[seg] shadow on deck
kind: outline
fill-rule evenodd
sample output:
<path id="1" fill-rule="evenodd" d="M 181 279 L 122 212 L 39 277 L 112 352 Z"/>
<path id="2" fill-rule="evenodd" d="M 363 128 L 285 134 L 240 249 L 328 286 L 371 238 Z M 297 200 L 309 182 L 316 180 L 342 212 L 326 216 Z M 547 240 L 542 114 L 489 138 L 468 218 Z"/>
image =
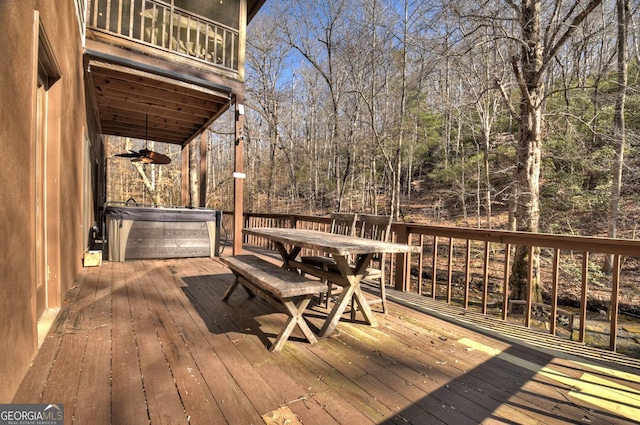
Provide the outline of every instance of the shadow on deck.
<path id="1" fill-rule="evenodd" d="M 292 413 L 288 423 L 321 424 L 473 424 L 482 423 L 535 424 L 574 423 L 633 423 L 640 415 L 640 362 L 620 355 L 584 349 L 520 327 L 517 331 L 473 314 L 465 314 L 417 296 L 390 291 L 390 314 L 379 317 L 378 328 L 342 319 L 332 336 L 308 345 L 297 330 L 279 353 L 271 353 L 265 348 L 273 341 L 286 317 L 259 299 L 250 299 L 240 290 L 227 303 L 220 301 L 233 276 L 219 261 L 208 259 L 183 259 L 109 263 L 83 270 L 15 397 L 15 403 L 60 403 L 65 405 L 65 424 L 249 424 L 276 423 L 262 417 L 284 406 L 278 414 Z M 312 329 L 319 329 L 327 312 L 316 306 L 307 312 Z"/>

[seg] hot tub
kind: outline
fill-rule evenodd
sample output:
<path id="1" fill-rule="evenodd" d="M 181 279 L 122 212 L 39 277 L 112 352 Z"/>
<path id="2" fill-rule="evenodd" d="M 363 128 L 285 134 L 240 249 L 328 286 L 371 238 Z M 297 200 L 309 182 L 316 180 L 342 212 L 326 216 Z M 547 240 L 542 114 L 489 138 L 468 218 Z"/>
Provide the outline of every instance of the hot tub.
<path id="1" fill-rule="evenodd" d="M 219 256 L 221 211 L 201 208 L 196 209 L 184 208 L 157 207 L 121 206 L 107 206 L 105 210 L 106 229 L 109 261 L 123 262 L 127 259 L 153 259 Z"/>

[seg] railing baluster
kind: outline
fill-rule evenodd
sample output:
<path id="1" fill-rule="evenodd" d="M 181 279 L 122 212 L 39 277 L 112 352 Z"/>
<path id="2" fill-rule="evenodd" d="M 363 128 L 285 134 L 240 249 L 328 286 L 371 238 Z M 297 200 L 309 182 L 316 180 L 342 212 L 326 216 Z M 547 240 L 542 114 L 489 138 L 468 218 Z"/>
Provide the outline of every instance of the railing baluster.
<path id="1" fill-rule="evenodd" d="M 438 240 L 438 236 L 434 236 L 433 247 L 432 270 L 432 288 L 431 293 L 433 299 L 436 299 L 436 295 L 437 273 L 437 262 Z"/>
<path id="2" fill-rule="evenodd" d="M 532 284 L 534 276 L 534 265 L 533 267 L 534 247 L 532 246 L 528 246 L 528 275 L 527 290 L 525 318 L 525 325 L 528 329 L 531 325 L 532 303 L 533 301 L 533 286 Z"/>
<path id="3" fill-rule="evenodd" d="M 128 34 L 123 34 L 128 37 L 133 37 L 134 24 L 135 8 L 135 1 L 130 1 L 129 12 L 129 21 Z"/>
<path id="4" fill-rule="evenodd" d="M 223 66 L 227 66 L 226 58 L 227 54 L 227 31 L 223 31 L 222 48 L 223 46 L 222 51 L 221 62 Z"/>
<path id="5" fill-rule="evenodd" d="M 209 35 L 211 28 L 209 24 L 206 24 L 206 29 L 204 43 L 205 41 L 204 52 L 204 56 L 205 60 L 210 60 L 208 59 L 209 51 L 209 39 L 210 41 Z"/>
<path id="6" fill-rule="evenodd" d="M 105 29 L 108 31 L 110 31 L 111 21 L 111 0 L 107 0 L 106 6 L 105 23 Z"/>
<path id="7" fill-rule="evenodd" d="M 506 321 L 508 317 L 508 310 L 509 294 L 510 290 L 509 285 L 509 280 L 511 272 L 511 244 L 507 243 L 505 246 L 504 267 L 503 280 L 503 296 L 502 315 L 502 319 Z"/>
<path id="8" fill-rule="evenodd" d="M 231 54 L 231 58 L 230 62 L 229 67 L 234 69 L 237 68 L 238 64 L 236 62 L 237 57 L 236 44 L 236 38 L 237 38 L 232 32 L 231 35 L 231 46 L 229 50 L 230 54 Z"/>
<path id="9" fill-rule="evenodd" d="M 580 321 L 579 338 L 579 342 L 585 342 L 586 334 L 587 303 L 588 270 L 589 252 L 585 251 L 583 254 L 582 269 L 582 288 L 580 306 Z"/>
<path id="10" fill-rule="evenodd" d="M 554 251 L 552 275 L 551 301 L 550 328 L 550 334 L 555 335 L 556 333 L 557 313 L 558 301 L 557 303 L 558 291 L 558 280 L 559 268 L 560 250 L 556 248 Z"/>
<path id="11" fill-rule="evenodd" d="M 157 40 L 156 31 L 158 15 L 159 11 L 157 6 L 155 3 L 153 6 L 151 20 L 151 26 L 149 29 L 150 33 L 149 34 L 149 42 L 154 45 L 157 45 Z"/>
<path id="12" fill-rule="evenodd" d="M 446 301 L 449 305 L 451 303 L 452 289 L 452 285 L 453 263 L 453 239 L 449 237 L 448 255 L 447 274 L 448 272 L 447 279 L 446 297 Z"/>
<path id="13" fill-rule="evenodd" d="M 164 48 L 168 47 L 167 46 L 167 36 L 166 19 L 167 17 L 166 8 L 162 8 L 159 12 L 159 15 L 161 12 L 162 17 L 160 22 L 160 26 L 158 28 L 159 36 L 157 41 L 158 45 Z"/>
<path id="14" fill-rule="evenodd" d="M 395 280 L 395 274 L 397 273 L 396 264 L 396 255 L 384 255 L 385 260 L 389 265 L 389 273 L 384 274 L 390 286 Z M 407 253 L 404 261 L 404 265 L 400 264 L 403 267 L 408 264 L 410 260 Z M 400 289 L 404 291 L 407 290 L 406 280 L 405 278 L 402 287 L 396 289 Z M 389 240 L 393 242 L 396 235 L 391 234 Z M 406 234 L 407 244 L 410 239 L 410 235 Z M 385 282 L 381 280 L 381 284 L 384 286 Z M 385 265 L 381 263 L 381 267 L 385 267 Z M 401 272 L 404 273 L 404 270 Z"/>
<path id="15" fill-rule="evenodd" d="M 142 0 L 141 16 L 140 23 L 139 37 L 143 40 L 144 40 L 145 18 L 146 20 L 145 12 L 147 8 L 146 5 L 146 0 Z"/>
<path id="16" fill-rule="evenodd" d="M 185 48 L 186 46 L 186 54 L 192 57 L 193 53 L 190 49 L 191 49 L 190 44 L 192 43 L 191 38 L 191 31 L 188 29 L 191 28 L 191 16 L 187 16 L 186 27 L 185 25 L 186 39 L 186 43 Z"/>
<path id="17" fill-rule="evenodd" d="M 419 242 L 420 250 L 418 262 L 418 289 L 417 293 L 422 296 L 422 277 L 423 269 L 424 247 L 424 235 L 420 233 L 420 238 Z"/>
<path id="18" fill-rule="evenodd" d="M 117 27 L 117 32 L 121 34 L 122 34 L 122 29 L 123 9 L 123 0 L 119 0 L 118 3 L 118 8 Z"/>
<path id="19" fill-rule="evenodd" d="M 610 314 L 610 334 L 609 349 L 612 351 L 616 351 L 617 346 L 618 324 L 619 293 L 620 279 L 620 272 L 621 268 L 620 263 L 620 255 L 614 255 L 613 261 L 612 280 L 612 285 L 610 305 L 609 316 Z"/>
<path id="20" fill-rule="evenodd" d="M 97 19 L 98 17 L 98 2 L 97 0 L 93 0 L 90 16 L 90 18 L 88 26 L 91 27 L 98 27 Z"/>
<path id="21" fill-rule="evenodd" d="M 201 52 L 200 43 L 202 30 L 201 29 L 202 25 L 202 21 L 197 21 L 196 26 L 196 30 L 195 34 L 196 38 L 194 45 L 195 51 L 195 56 L 199 58 L 201 58 Z"/>
<path id="22" fill-rule="evenodd" d="M 402 289 L 404 291 L 411 292 L 411 271 L 412 257 L 411 253 L 407 253 L 405 261 L 405 283 Z M 393 262 L 391 262 L 389 268 L 389 286 L 395 281 L 395 276 L 392 280 L 392 275 L 395 271 Z M 413 244 L 413 236 L 410 232 L 406 237 L 408 246 Z M 392 237 L 395 242 L 397 236 L 392 234 Z M 396 257 L 393 254 L 392 257 Z"/>
<path id="23" fill-rule="evenodd" d="M 483 272 L 484 277 L 483 280 L 482 308 L 482 314 L 487 314 L 488 292 L 488 278 L 490 246 L 490 242 L 486 240 L 484 245 Z"/>
<path id="24" fill-rule="evenodd" d="M 470 264 L 471 254 L 471 240 L 467 238 L 466 243 L 465 268 L 465 285 L 463 291 L 463 305 L 466 310 L 468 308 L 469 300 L 469 293 L 471 270 Z"/>
<path id="25" fill-rule="evenodd" d="M 219 34 L 218 36 L 219 30 L 218 28 L 215 28 L 215 32 L 214 37 L 215 37 L 214 41 L 213 54 L 212 62 L 218 64 L 218 40 Z"/>

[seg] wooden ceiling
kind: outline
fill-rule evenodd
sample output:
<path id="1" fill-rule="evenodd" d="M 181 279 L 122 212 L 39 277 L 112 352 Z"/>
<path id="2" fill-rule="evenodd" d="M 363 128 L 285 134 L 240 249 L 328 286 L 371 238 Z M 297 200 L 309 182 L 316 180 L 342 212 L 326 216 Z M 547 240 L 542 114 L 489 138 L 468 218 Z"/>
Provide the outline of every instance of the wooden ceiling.
<path id="1" fill-rule="evenodd" d="M 200 133 L 225 110 L 229 107 L 232 89 L 224 87 L 207 87 L 128 67 L 94 60 L 90 60 L 88 66 L 88 72 L 102 134 L 142 139 L 174 144 L 183 145 Z"/>

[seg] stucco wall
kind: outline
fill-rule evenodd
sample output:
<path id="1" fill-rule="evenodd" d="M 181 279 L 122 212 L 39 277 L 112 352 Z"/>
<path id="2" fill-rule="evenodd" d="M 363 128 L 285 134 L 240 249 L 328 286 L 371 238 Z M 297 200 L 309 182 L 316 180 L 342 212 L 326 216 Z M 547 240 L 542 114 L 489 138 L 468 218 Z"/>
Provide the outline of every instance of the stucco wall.
<path id="1" fill-rule="evenodd" d="M 0 156 L 2 162 L 0 169 L 0 270 L 0 342 L 0 403 L 10 403 L 37 350 L 37 335 L 35 317 L 35 281 L 33 265 L 35 258 L 34 209 L 34 154 L 33 146 L 35 73 L 34 52 L 34 9 L 38 11 L 62 75 L 52 88 L 55 125 L 50 128 L 54 149 L 48 153 L 48 205 L 50 217 L 55 217 L 48 224 L 48 232 L 54 243 L 50 250 L 58 293 L 51 302 L 59 304 L 73 282 L 80 268 L 86 240 L 85 230 L 82 226 L 83 142 L 85 132 L 95 137 L 92 131 L 87 131 L 87 121 L 82 62 L 82 49 L 73 0 L 2 0 L 0 4 L 0 26 L 3 30 L 3 41 L 0 45 Z"/>

